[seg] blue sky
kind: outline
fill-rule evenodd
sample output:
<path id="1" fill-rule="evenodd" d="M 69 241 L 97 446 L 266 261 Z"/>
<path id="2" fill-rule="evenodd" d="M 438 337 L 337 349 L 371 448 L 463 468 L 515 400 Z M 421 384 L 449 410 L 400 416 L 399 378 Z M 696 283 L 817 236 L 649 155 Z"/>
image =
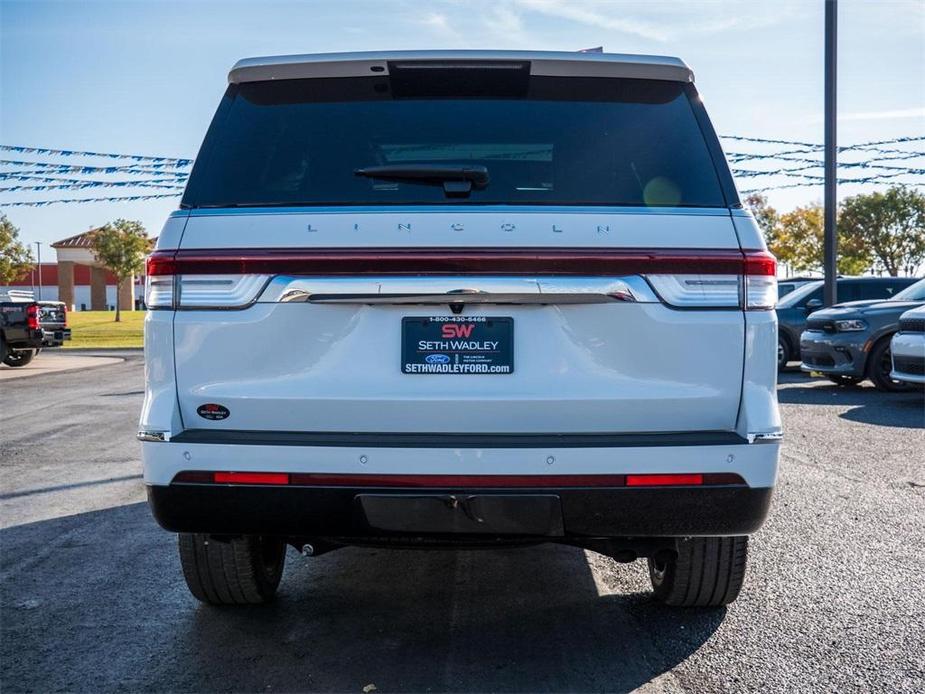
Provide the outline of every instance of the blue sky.
<path id="1" fill-rule="evenodd" d="M 238 58 L 255 55 L 380 49 L 489 48 L 565 50 L 602 46 L 609 52 L 679 55 L 693 67 L 699 87 L 719 133 L 822 142 L 823 1 L 819 0 L 764 2 L 580 2 L 576 0 L 359 0 L 284 2 L 151 1 L 147 2 L 57 2 L 0 0 L 0 143 L 68 149 L 194 157 L 226 83 L 227 70 Z M 918 0 L 840 1 L 839 143 L 843 144 L 925 134 L 925 3 Z M 155 235 L 175 201 L 128 202 L 4 209 L 27 241 L 53 241 L 119 217 L 140 219 Z M 772 202 L 785 209 L 821 197 L 821 188 L 803 188 L 771 193 Z M 63 197 L 99 195 L 94 191 L 60 191 Z M 858 193 L 858 186 L 844 186 L 841 193 Z"/>

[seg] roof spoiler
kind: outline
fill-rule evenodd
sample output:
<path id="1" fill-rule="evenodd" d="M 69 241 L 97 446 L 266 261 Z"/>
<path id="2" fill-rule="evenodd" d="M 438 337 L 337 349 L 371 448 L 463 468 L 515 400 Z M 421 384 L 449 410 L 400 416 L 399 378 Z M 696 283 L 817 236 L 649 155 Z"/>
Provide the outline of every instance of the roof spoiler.
<path id="1" fill-rule="evenodd" d="M 496 63 L 500 62 L 529 63 L 531 75 L 563 77 L 599 77 L 649 79 L 682 82 L 694 82 L 693 72 L 682 60 L 673 57 L 621 54 L 539 51 L 521 51 L 441 50 L 437 51 L 406 51 L 315 54 L 249 58 L 239 61 L 229 73 L 229 82 L 234 84 L 285 79 L 326 78 L 389 75 L 390 63 L 419 63 L 433 62 L 444 65 L 486 62 Z"/>

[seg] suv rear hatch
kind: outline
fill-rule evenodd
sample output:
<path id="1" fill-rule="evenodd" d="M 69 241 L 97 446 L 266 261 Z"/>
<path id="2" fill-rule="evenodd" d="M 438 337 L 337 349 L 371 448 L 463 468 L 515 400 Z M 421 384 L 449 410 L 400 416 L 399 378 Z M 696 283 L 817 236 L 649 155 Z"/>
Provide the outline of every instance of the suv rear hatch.
<path id="1" fill-rule="evenodd" d="M 174 332 L 178 396 L 185 428 L 275 432 L 472 433 L 619 433 L 729 431 L 735 428 L 742 384 L 748 274 L 758 302 L 774 265 L 765 254 L 741 251 L 728 206 L 732 189 L 728 172 L 692 84 L 672 80 L 531 75 L 530 62 L 391 65 L 379 75 L 247 82 L 230 85 L 197 161 L 182 204 L 189 212 L 179 249 L 158 251 L 149 262 L 149 306 L 176 309 Z"/>

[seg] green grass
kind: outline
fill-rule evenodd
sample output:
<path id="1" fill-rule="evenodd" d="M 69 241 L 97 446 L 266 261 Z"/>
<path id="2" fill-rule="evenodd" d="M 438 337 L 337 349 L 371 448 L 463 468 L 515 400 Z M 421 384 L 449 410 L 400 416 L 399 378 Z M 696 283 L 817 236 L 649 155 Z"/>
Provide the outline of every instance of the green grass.
<path id="1" fill-rule="evenodd" d="M 72 332 L 72 339 L 64 343 L 64 348 L 135 348 L 143 346 L 143 323 L 146 311 L 122 311 L 120 323 L 114 321 L 115 311 L 81 311 L 68 313 L 68 324 Z"/>

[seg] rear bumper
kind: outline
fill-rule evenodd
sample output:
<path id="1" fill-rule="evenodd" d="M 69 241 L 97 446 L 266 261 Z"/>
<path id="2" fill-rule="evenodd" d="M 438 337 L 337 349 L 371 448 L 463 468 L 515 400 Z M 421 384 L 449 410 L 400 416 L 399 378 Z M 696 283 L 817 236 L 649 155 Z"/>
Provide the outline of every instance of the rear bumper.
<path id="1" fill-rule="evenodd" d="M 268 487 L 195 484 L 148 485 L 149 508 L 160 525 L 169 531 L 220 534 L 266 534 L 290 537 L 329 538 L 462 537 L 539 539 L 713 536 L 744 535 L 758 530 L 767 515 L 773 489 L 736 485 L 712 487 L 518 489 L 416 489 L 333 487 Z"/>
<path id="2" fill-rule="evenodd" d="M 925 383 L 925 333 L 904 333 L 900 332 L 893 336 L 891 344 L 892 362 L 892 370 L 891 377 L 901 381 L 912 383 Z"/>
<path id="3" fill-rule="evenodd" d="M 43 346 L 49 347 L 56 346 L 60 346 L 63 342 L 71 339 L 71 329 L 68 328 L 43 329 Z"/>
<path id="4" fill-rule="evenodd" d="M 826 333 L 819 331 L 804 331 L 801 336 L 800 349 L 803 371 L 857 377 L 864 377 L 867 354 L 863 349 L 868 333 L 849 332 L 845 333 Z"/>

